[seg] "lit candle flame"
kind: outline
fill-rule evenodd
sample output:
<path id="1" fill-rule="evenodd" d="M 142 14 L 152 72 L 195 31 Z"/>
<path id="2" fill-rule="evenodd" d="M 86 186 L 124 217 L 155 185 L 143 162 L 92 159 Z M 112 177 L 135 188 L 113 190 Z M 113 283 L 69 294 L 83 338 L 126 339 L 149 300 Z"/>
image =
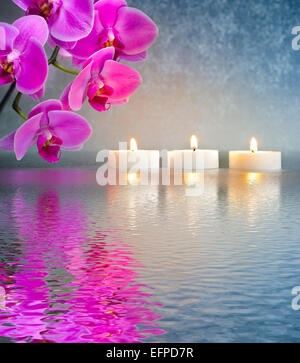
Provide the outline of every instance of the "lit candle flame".
<path id="1" fill-rule="evenodd" d="M 196 150 L 197 148 L 198 150 L 198 141 L 196 136 L 194 134 L 191 138 L 191 147 L 195 152 Z"/>
<path id="2" fill-rule="evenodd" d="M 253 137 L 250 142 L 250 150 L 253 154 L 254 153 L 258 151 L 257 140 Z"/>
<path id="3" fill-rule="evenodd" d="M 130 141 L 130 150 L 133 151 L 133 152 L 138 150 L 137 143 L 135 139 L 133 137 Z"/>

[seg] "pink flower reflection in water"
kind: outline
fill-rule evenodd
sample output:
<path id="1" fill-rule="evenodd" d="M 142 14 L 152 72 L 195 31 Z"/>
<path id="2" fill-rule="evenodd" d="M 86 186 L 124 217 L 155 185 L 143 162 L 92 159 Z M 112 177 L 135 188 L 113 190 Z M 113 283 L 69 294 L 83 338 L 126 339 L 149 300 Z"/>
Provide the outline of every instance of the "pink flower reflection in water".
<path id="1" fill-rule="evenodd" d="M 13 264 L 16 272 L 7 276 L 4 268 L 0 265 L 0 283 L 6 290 L 6 309 L 0 312 L 0 336 L 19 342 L 141 342 L 149 336 L 163 334 L 157 322 L 161 317 L 152 310 L 152 305 L 160 305 L 150 302 L 151 294 L 145 292 L 147 286 L 137 283 L 139 263 L 133 256 L 130 246 L 124 244 L 117 236 L 117 231 L 95 232 L 88 230 L 88 216 L 81 204 L 72 200 L 71 195 L 61 198 L 57 189 L 39 193 L 37 201 L 20 191 L 16 192 L 12 209 L 12 213 L 18 233 L 16 237 L 20 242 L 19 252 Z"/>

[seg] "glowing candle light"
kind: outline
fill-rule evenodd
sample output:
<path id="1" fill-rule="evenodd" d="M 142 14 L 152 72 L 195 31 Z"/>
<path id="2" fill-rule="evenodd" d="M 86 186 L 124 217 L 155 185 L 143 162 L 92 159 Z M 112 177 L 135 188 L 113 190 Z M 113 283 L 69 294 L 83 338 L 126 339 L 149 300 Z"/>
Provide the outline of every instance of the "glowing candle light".
<path id="1" fill-rule="evenodd" d="M 109 161 L 109 169 L 117 169 L 121 172 L 127 173 L 128 172 L 135 174 L 141 171 L 155 170 L 159 170 L 159 162 L 160 156 L 158 150 L 142 150 L 138 149 L 138 144 L 135 138 L 131 138 L 129 145 L 129 150 L 124 149 L 116 150 L 110 150 L 108 159 Z"/>
<path id="2" fill-rule="evenodd" d="M 136 140 L 133 138 L 130 140 L 130 150 L 133 152 L 137 151 L 138 149 Z"/>
<path id="3" fill-rule="evenodd" d="M 253 154 L 254 153 L 258 151 L 257 141 L 255 137 L 253 137 L 250 142 L 250 150 Z"/>
<path id="4" fill-rule="evenodd" d="M 183 171 L 186 172 L 198 172 L 202 171 L 206 169 L 215 169 L 219 168 L 219 150 L 202 150 L 198 148 L 198 141 L 197 136 L 193 135 L 190 140 L 190 145 L 191 149 L 181 150 L 174 150 L 168 152 L 168 161 L 170 169 L 172 169 L 177 172 Z"/>
<path id="5" fill-rule="evenodd" d="M 281 170 L 281 152 L 275 151 L 258 151 L 258 144 L 256 138 L 253 137 L 250 141 L 250 151 L 229 151 L 229 168 L 233 169 L 248 170 L 256 170 L 260 171 L 267 170 Z"/>
<path id="6" fill-rule="evenodd" d="M 193 151 L 196 151 L 198 148 L 198 141 L 196 136 L 194 134 L 191 138 L 191 147 Z"/>

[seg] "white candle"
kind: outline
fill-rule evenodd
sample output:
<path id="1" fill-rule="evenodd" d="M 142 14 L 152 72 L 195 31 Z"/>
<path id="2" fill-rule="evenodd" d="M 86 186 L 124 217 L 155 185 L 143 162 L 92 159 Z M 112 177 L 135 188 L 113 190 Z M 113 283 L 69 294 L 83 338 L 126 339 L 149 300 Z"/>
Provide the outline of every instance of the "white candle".
<path id="1" fill-rule="evenodd" d="M 205 169 L 214 169 L 219 168 L 219 150 L 202 150 L 198 149 L 198 142 L 196 136 L 193 135 L 191 139 L 191 150 L 175 150 L 168 152 L 168 160 L 169 168 L 175 171 L 196 172 L 201 171 Z"/>
<path id="2" fill-rule="evenodd" d="M 130 172 L 135 173 L 142 171 L 159 170 L 159 165 L 160 155 L 158 150 L 140 150 L 138 149 L 136 140 L 132 138 L 130 142 L 130 150 L 110 150 L 108 158 L 108 165 L 109 169 L 118 169 L 122 173 Z"/>
<path id="3" fill-rule="evenodd" d="M 250 151 L 229 151 L 229 168 L 233 169 L 262 171 L 266 170 L 281 170 L 281 152 L 275 151 L 258 151 L 256 138 L 252 138 L 250 144 Z"/>

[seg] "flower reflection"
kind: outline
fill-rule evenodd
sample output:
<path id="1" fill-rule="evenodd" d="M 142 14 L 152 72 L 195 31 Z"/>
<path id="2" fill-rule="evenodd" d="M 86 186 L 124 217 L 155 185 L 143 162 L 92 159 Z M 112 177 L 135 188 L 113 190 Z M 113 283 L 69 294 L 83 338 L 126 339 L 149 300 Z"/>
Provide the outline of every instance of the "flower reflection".
<path id="1" fill-rule="evenodd" d="M 152 311 L 151 294 L 145 290 L 149 287 L 137 283 L 139 263 L 132 256 L 131 248 L 119 239 L 116 230 L 100 231 L 93 237 L 88 229 L 88 215 L 83 205 L 66 197 L 62 198 L 56 188 L 40 192 L 37 199 L 31 198 L 20 189 L 16 192 L 12 208 L 12 214 L 17 232 L 17 238 L 20 242 L 20 253 L 15 260 L 16 272 L 11 276 L 8 284 L 4 281 L 6 296 L 6 310 L 0 312 L 0 336 L 11 338 L 17 342 L 141 342 L 150 335 L 163 334 L 156 321 L 162 317 Z M 0 276 L 4 273 L 0 265 Z"/>
<path id="2" fill-rule="evenodd" d="M 6 306 L 6 293 L 4 288 L 0 286 L 0 310 L 5 310 Z"/>

